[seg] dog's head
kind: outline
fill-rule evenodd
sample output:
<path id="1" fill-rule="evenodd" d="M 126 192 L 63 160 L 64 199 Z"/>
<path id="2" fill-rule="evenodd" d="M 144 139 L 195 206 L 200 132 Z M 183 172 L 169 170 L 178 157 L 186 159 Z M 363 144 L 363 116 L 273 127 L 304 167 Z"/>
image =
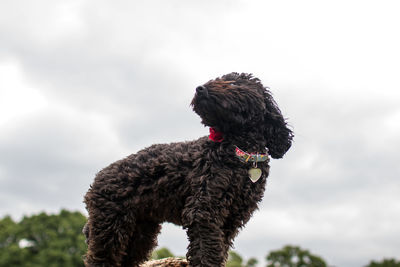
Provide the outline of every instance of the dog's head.
<path id="1" fill-rule="evenodd" d="M 200 116 L 204 125 L 212 127 L 225 134 L 236 135 L 242 135 L 248 133 L 256 134 L 263 138 L 270 155 L 274 158 L 281 158 L 291 146 L 293 135 L 281 113 L 270 92 L 261 84 L 260 80 L 254 77 L 250 74 L 234 72 L 210 81 L 196 88 L 196 93 L 192 101 L 193 110 Z"/>

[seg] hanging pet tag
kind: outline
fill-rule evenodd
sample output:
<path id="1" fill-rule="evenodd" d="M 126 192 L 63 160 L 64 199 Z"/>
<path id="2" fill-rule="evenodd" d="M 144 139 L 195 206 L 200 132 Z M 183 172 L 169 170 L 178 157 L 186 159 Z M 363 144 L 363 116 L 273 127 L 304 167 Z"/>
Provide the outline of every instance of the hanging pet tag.
<path id="1" fill-rule="evenodd" d="M 261 177 L 262 173 L 261 169 L 257 168 L 252 168 L 248 171 L 249 177 L 254 184 L 260 177 Z"/>

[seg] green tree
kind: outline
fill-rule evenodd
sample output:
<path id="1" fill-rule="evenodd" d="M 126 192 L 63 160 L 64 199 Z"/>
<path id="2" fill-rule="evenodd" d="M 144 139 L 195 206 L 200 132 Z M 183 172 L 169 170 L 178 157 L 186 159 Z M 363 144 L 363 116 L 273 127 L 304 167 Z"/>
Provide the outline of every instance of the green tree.
<path id="1" fill-rule="evenodd" d="M 281 249 L 275 251 L 271 251 L 266 258 L 267 260 L 267 267 L 278 267 L 276 266 L 283 267 L 326 267 L 327 265 L 325 261 L 321 258 L 315 255 L 312 255 L 308 250 L 304 250 L 297 246 L 290 246 L 288 245 Z"/>
<path id="2" fill-rule="evenodd" d="M 229 251 L 229 254 L 227 262 L 226 267 L 242 267 L 243 260 L 241 256 L 237 253 L 233 251 Z"/>
<path id="3" fill-rule="evenodd" d="M 82 228 L 86 221 L 85 216 L 78 212 L 71 212 L 63 210 L 57 215 L 48 215 L 44 213 L 23 218 L 19 223 L 14 222 L 10 217 L 3 218 L 0 222 L 0 267 L 37 267 L 41 266 L 56 267 L 76 267 L 83 266 L 82 256 L 86 251 L 85 238 L 81 232 Z"/>
<path id="4" fill-rule="evenodd" d="M 380 262 L 371 261 L 368 265 L 364 266 L 367 267 L 400 267 L 400 261 L 396 261 L 395 259 L 385 259 Z"/>
<path id="5" fill-rule="evenodd" d="M 246 267 L 254 267 L 258 264 L 258 260 L 255 258 L 250 258 L 247 262 L 245 266 Z"/>
<path id="6" fill-rule="evenodd" d="M 226 267 L 252 267 L 256 266 L 258 262 L 257 259 L 253 258 L 251 258 L 245 263 L 244 264 L 243 259 L 237 252 L 233 251 L 229 251 L 229 254 L 228 259 L 226 265 Z"/>
<path id="7" fill-rule="evenodd" d="M 19 241 L 17 235 L 18 231 L 18 227 L 17 223 L 13 221 L 11 217 L 7 216 L 0 220 L 0 266 L 11 266 L 9 267 L 23 266 L 24 262 L 23 260 L 27 255 L 26 251 L 21 250 L 19 246 Z"/>
<path id="8" fill-rule="evenodd" d="M 156 260 L 170 257 L 174 257 L 174 256 L 171 251 L 167 248 L 163 247 L 163 248 L 158 249 L 154 251 L 153 251 L 152 255 L 152 259 L 154 259 Z"/>

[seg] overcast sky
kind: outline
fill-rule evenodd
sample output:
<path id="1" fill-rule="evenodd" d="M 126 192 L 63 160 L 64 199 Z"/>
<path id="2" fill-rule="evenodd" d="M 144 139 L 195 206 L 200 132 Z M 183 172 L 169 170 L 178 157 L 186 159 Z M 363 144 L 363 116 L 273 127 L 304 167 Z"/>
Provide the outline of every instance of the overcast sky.
<path id="1" fill-rule="evenodd" d="M 211 79 L 232 71 L 254 73 L 271 91 L 296 134 L 292 148 L 283 159 L 274 160 L 262 205 L 235 241 L 236 250 L 247 258 L 254 256 L 262 260 L 269 251 L 287 244 L 299 245 L 324 258 L 331 265 L 349 267 L 366 265 L 371 259 L 379 260 L 385 257 L 399 257 L 400 245 L 400 67 L 399 2 L 358 0 L 310 1 L 282 0 L 278 1 L 192 0 L 108 1 L 96 0 L 40 1 L 0 1 L 0 217 L 10 213 L 15 219 L 42 211 L 57 212 L 62 208 L 85 211 L 82 199 L 96 173 L 110 163 L 154 143 L 193 140 L 208 133 L 189 106 L 195 87 Z M 184 231 L 177 227 L 165 225 L 158 244 L 169 247 L 176 254 L 185 255 L 187 243 Z"/>

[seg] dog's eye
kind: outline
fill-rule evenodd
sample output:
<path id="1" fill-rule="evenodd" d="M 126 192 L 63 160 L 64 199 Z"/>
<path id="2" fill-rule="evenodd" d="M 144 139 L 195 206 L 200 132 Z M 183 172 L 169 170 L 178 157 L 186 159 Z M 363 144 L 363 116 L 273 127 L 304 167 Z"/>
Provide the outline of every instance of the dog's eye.
<path id="1" fill-rule="evenodd" d="M 227 89 L 231 89 L 238 88 L 238 86 L 235 81 L 226 81 L 228 82 L 224 83 L 223 88 Z"/>

